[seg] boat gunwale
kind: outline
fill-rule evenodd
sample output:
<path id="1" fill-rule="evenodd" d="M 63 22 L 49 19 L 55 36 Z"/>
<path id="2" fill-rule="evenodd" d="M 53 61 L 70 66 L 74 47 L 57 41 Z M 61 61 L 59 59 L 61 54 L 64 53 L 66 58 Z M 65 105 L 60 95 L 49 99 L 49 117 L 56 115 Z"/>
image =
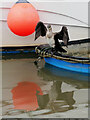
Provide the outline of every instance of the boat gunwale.
<path id="1" fill-rule="evenodd" d="M 45 57 L 51 57 L 51 58 L 55 58 L 60 60 L 63 60 L 68 62 L 71 62 L 71 63 L 82 63 L 82 64 L 90 64 L 90 58 L 88 57 L 88 58 L 85 58 L 85 57 L 75 57 L 75 56 L 63 55 L 63 54 L 60 54 L 60 53 L 54 54 L 53 55 L 49 53 L 49 54 L 47 53 L 47 54 L 45 54 L 45 50 L 44 49 L 45 48 L 45 45 L 43 46 L 44 48 L 41 49 L 42 52 L 40 52 L 40 46 L 36 47 L 36 49 L 35 50 L 38 55 L 42 57 L 45 58 Z M 41 45 L 42 46 L 42 45 Z M 39 48 L 38 48 L 39 47 Z M 43 50 L 42 50 L 43 49 Z"/>
<path id="2" fill-rule="evenodd" d="M 82 60 L 70 58 L 63 57 L 54 55 L 51 57 L 51 55 L 45 56 L 45 55 L 42 57 L 47 58 L 51 58 L 49 57 L 54 58 L 60 60 L 61 60 L 72 63 L 79 63 L 86 64 L 90 64 L 90 60 Z"/>

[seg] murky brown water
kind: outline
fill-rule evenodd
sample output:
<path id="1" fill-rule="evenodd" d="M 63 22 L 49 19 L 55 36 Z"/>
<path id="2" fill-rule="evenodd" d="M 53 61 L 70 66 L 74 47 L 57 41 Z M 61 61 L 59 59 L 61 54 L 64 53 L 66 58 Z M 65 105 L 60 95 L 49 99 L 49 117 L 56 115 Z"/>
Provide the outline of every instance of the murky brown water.
<path id="1" fill-rule="evenodd" d="M 53 118 L 88 118 L 88 84 L 87 79 L 88 81 L 88 77 L 87 75 L 66 71 L 47 64 L 46 65 L 43 59 L 39 64 L 39 68 L 36 67 L 38 66 L 35 66 L 34 62 L 36 58 L 31 58 L 29 59 L 19 59 L 7 60 L 3 60 L 2 69 L 3 72 L 2 77 L 2 90 L 3 94 L 2 99 L 3 97 L 2 106 L 3 118 L 36 118 L 48 118 L 46 117 Z"/>

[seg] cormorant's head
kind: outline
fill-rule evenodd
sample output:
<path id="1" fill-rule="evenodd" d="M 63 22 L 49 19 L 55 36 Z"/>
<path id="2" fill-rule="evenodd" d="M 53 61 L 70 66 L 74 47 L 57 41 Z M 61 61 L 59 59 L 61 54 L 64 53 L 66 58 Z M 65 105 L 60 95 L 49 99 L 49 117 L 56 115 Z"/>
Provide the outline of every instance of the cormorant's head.
<path id="1" fill-rule="evenodd" d="M 52 28 L 50 24 L 48 24 L 47 27 L 49 30 L 52 30 Z"/>

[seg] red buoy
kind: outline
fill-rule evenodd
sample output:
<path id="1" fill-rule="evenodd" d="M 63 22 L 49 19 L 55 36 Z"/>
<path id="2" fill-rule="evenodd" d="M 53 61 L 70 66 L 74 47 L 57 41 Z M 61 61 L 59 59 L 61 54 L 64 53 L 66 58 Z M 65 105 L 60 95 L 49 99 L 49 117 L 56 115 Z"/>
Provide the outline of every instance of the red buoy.
<path id="1" fill-rule="evenodd" d="M 7 21 L 8 26 L 13 33 L 20 36 L 27 36 L 31 34 L 35 31 L 35 28 L 37 24 L 39 21 L 39 17 L 38 13 L 34 7 L 31 5 L 33 4 L 31 4 L 25 0 L 19 0 L 10 10 L 8 14 Z"/>

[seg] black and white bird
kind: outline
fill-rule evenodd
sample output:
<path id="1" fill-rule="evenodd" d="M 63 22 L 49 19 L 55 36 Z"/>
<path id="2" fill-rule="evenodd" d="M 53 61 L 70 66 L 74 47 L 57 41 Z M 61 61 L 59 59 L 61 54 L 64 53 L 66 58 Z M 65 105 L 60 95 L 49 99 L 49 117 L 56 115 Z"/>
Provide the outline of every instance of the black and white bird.
<path id="1" fill-rule="evenodd" d="M 64 25 L 61 30 L 59 31 L 61 32 L 54 33 L 53 34 L 51 25 L 47 25 L 47 27 L 45 26 L 43 22 L 38 22 L 38 23 L 35 29 L 35 40 L 39 38 L 40 36 L 45 37 L 46 37 L 47 41 L 50 46 L 51 47 L 55 48 L 55 51 L 64 52 L 68 52 L 64 49 L 63 49 L 59 41 L 60 40 L 62 40 L 63 41 L 65 46 L 67 46 L 68 45 L 69 37 L 67 29 Z"/>

